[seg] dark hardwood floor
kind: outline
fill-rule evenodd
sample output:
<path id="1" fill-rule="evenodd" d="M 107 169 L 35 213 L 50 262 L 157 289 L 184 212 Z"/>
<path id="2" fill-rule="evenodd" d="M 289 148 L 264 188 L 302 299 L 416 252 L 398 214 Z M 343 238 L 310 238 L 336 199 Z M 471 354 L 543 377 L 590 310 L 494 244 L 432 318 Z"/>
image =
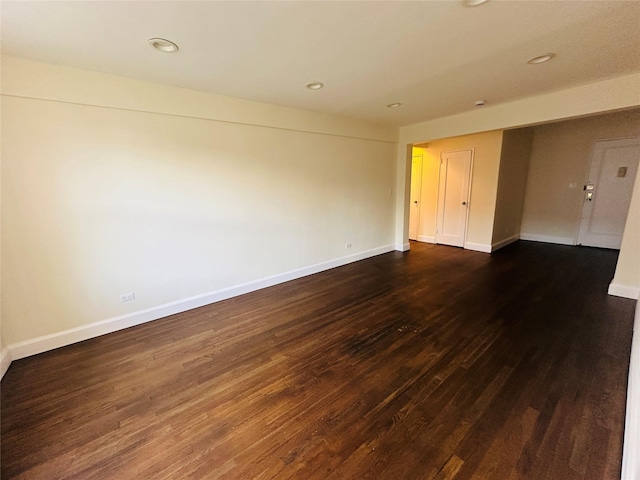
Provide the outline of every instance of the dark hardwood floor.
<path id="1" fill-rule="evenodd" d="M 618 254 L 614 251 L 519 242 L 491 255 L 442 246 L 413 243 L 410 253 L 394 252 L 12 363 L 1 384 L 2 479 L 338 479 L 619 479 L 622 437 L 634 301 L 606 295 Z"/>

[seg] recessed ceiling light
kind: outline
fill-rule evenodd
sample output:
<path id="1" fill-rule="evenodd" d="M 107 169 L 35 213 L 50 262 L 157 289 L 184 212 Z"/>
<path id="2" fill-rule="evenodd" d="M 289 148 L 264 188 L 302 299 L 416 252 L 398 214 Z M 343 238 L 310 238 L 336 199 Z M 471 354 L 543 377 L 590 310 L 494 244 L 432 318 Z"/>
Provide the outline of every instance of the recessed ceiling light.
<path id="1" fill-rule="evenodd" d="M 463 0 L 463 5 L 468 7 L 472 7 L 481 5 L 487 2 L 489 0 Z"/>
<path id="2" fill-rule="evenodd" d="M 543 55 L 542 55 L 531 58 L 526 62 L 529 64 L 539 64 L 544 63 L 552 59 L 552 58 L 556 55 L 552 53 L 548 53 Z"/>
<path id="3" fill-rule="evenodd" d="M 485 105 L 486 101 L 484 100 L 479 100 L 474 103 L 474 105 L 478 107 L 483 106 Z"/>
<path id="4" fill-rule="evenodd" d="M 401 106 L 403 104 L 399 103 L 392 103 L 387 105 L 388 108 L 397 108 Z"/>
<path id="5" fill-rule="evenodd" d="M 311 82 L 306 85 L 306 88 L 312 90 L 318 90 L 323 88 L 324 87 L 323 83 L 319 82 Z"/>
<path id="6" fill-rule="evenodd" d="M 166 53 L 170 53 L 178 51 L 178 47 L 175 43 L 165 39 L 159 38 L 152 38 L 147 41 L 151 46 L 158 50 Z"/>

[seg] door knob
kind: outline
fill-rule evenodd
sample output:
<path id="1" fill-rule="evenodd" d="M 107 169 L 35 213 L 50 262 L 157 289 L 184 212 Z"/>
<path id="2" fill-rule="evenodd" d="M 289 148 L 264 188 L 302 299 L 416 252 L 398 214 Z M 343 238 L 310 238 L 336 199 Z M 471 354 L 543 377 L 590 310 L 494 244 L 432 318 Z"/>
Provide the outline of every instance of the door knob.
<path id="1" fill-rule="evenodd" d="M 414 201 L 415 204 L 419 204 L 418 203 L 417 199 L 416 201 Z"/>
<path id="2" fill-rule="evenodd" d="M 467 202 L 461 202 L 463 203 L 461 204 L 466 206 L 467 204 Z"/>

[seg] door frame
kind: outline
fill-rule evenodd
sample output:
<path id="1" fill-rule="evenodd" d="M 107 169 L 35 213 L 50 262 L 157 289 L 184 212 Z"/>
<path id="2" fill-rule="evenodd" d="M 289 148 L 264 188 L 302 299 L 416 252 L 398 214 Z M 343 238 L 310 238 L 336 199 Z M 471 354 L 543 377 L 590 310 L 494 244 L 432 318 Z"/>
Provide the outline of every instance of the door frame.
<path id="1" fill-rule="evenodd" d="M 582 204 L 575 237 L 574 245 L 580 246 L 584 240 L 585 228 L 586 224 L 585 211 L 587 204 L 585 200 L 587 185 L 596 182 L 599 186 L 600 171 L 596 179 L 592 179 L 591 174 L 596 154 L 600 148 L 599 144 L 605 144 L 611 142 L 619 142 L 623 144 L 627 143 L 630 145 L 640 145 L 640 136 L 632 136 L 628 137 L 623 137 L 594 140 L 590 150 L 590 156 L 589 165 L 586 173 L 582 195 Z M 612 247 L 595 247 L 598 248 L 607 248 L 620 249 Z M 628 211 L 625 223 L 625 227 L 628 220 Z M 630 195 L 633 196 L 633 187 Z M 596 188 L 596 199 L 597 193 L 598 188 Z M 640 160 L 638 167 L 640 170 Z M 600 159 L 600 164 L 602 163 L 602 159 Z"/>

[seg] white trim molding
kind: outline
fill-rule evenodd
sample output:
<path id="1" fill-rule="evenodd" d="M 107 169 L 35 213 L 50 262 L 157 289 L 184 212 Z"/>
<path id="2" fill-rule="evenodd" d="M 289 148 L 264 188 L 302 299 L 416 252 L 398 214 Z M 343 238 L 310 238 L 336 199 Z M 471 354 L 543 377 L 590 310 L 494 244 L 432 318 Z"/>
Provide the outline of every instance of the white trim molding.
<path id="1" fill-rule="evenodd" d="M 520 240 L 520 234 L 516 234 L 512 236 L 495 243 L 492 244 L 491 248 L 491 252 L 497 251 L 498 250 L 506 246 L 519 240 Z"/>
<path id="2" fill-rule="evenodd" d="M 395 249 L 396 251 L 405 252 L 410 250 L 410 243 L 406 242 L 408 243 L 401 244 L 397 244 L 395 245 Z"/>
<path id="3" fill-rule="evenodd" d="M 609 286 L 608 291 L 609 295 L 627 298 L 637 300 L 640 298 L 640 288 L 638 287 L 624 285 L 618 284 L 612 282 Z"/>
<path id="4" fill-rule="evenodd" d="M 12 360 L 9 348 L 5 346 L 0 353 L 0 378 L 1 380 L 8 369 L 10 365 Z"/>
<path id="5" fill-rule="evenodd" d="M 621 480 L 635 480 L 640 479 L 640 410 L 638 407 L 640 401 L 640 308 L 636 305 L 634 328 L 631 351 L 629 375 L 628 378 L 627 401 L 622 462 L 622 469 Z"/>
<path id="6" fill-rule="evenodd" d="M 465 249 L 482 252 L 485 253 L 491 253 L 492 249 L 491 245 L 469 242 L 465 242 L 464 245 L 464 249 Z"/>
<path id="7" fill-rule="evenodd" d="M 418 235 L 417 237 L 417 241 L 422 242 L 435 244 L 436 243 L 436 239 L 435 236 L 428 236 Z"/>
<path id="8" fill-rule="evenodd" d="M 37 354 L 144 323 L 234 297 L 327 270 L 386 253 L 395 251 L 394 245 L 387 245 L 365 251 L 256 280 L 211 292 L 194 296 L 132 313 L 111 318 L 17 343 L 8 345 L 10 358 L 14 360 Z"/>
<path id="9" fill-rule="evenodd" d="M 563 237 L 546 235 L 542 235 L 525 233 L 520 233 L 520 239 L 523 240 L 540 242 L 556 244 L 567 245 L 576 245 L 575 239 L 572 237 Z"/>

